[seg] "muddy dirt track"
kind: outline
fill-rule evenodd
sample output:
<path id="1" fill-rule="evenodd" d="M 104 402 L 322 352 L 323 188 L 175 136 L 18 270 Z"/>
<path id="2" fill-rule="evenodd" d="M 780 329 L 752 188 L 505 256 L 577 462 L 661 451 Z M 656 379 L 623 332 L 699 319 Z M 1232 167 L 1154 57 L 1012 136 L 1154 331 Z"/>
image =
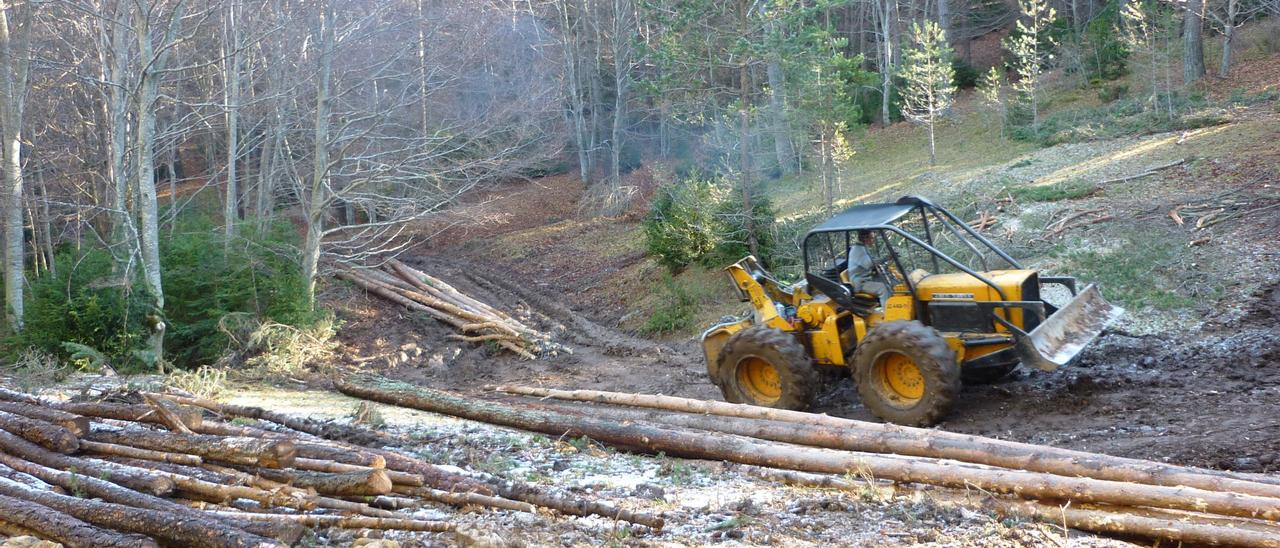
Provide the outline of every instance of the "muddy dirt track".
<path id="1" fill-rule="evenodd" d="M 1020 370 L 999 383 L 966 387 L 953 413 L 939 428 L 971 434 L 1199 466 L 1253 472 L 1280 470 L 1280 292 L 1274 284 L 1251 299 L 1234 319 L 1181 333 L 1138 336 L 1115 330 L 1105 332 L 1073 366 L 1050 373 Z M 387 367 L 386 375 L 423 384 L 483 395 L 485 385 L 504 383 L 664 394 L 719 400 L 718 390 L 707 381 L 701 353 L 693 340 L 670 345 L 634 337 L 588 319 L 591 314 L 569 310 L 564 300 L 531 288 L 519 273 L 497 267 L 420 255 L 407 261 L 447 280 L 472 295 L 489 302 L 518 303 L 517 313 L 542 328 L 557 331 L 574 352 L 527 361 L 479 347 L 466 347 L 444 339 L 449 330 L 428 320 L 408 318 L 389 327 L 386 313 L 398 314 L 383 302 L 358 298 L 352 304 L 384 309 L 348 326 L 346 340 L 414 340 L 426 348 L 446 348 L 444 352 L 425 356 L 422 365 Z M 859 404 L 851 381 L 846 377 L 820 397 L 815 411 L 848 418 L 877 420 Z M 370 353 L 369 349 L 348 349 L 352 353 Z"/>

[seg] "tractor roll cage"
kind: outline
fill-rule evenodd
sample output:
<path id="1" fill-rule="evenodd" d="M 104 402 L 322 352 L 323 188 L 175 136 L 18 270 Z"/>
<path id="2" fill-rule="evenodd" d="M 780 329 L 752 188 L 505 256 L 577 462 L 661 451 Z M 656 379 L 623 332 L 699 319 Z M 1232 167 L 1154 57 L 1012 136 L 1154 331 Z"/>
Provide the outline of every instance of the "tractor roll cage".
<path id="1" fill-rule="evenodd" d="M 836 215 L 808 232 L 802 245 L 804 268 L 806 279 L 813 275 L 810 270 L 809 239 L 818 234 L 845 232 L 845 249 L 849 249 L 849 233 L 864 230 L 892 232 L 925 250 L 931 255 L 935 271 L 939 270 L 938 259 L 975 278 L 996 291 L 1003 301 L 1008 301 L 1007 295 L 996 283 L 935 247 L 930 220 L 931 214 L 937 224 L 945 228 L 955 236 L 983 262 L 983 270 L 990 270 L 983 255 L 976 245 L 957 230 L 957 225 L 974 240 L 980 243 L 1017 270 L 1023 268 L 1021 264 L 952 213 L 920 196 L 910 195 L 901 198 L 894 203 L 868 204 L 854 206 Z M 892 224 L 913 211 L 919 211 L 927 242 Z M 915 285 L 910 279 L 898 253 L 887 239 L 882 239 L 913 297 L 917 296 Z"/>

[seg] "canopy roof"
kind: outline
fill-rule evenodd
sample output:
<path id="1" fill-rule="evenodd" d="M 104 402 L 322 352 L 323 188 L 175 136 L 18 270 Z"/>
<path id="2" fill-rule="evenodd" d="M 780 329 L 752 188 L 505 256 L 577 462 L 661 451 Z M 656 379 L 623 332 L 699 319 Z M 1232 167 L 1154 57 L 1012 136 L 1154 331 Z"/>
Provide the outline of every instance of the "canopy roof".
<path id="1" fill-rule="evenodd" d="M 904 196 L 894 203 L 862 204 L 851 207 L 813 228 L 810 232 L 831 232 L 873 228 L 890 224 L 916 208 L 929 202 L 915 196 Z"/>

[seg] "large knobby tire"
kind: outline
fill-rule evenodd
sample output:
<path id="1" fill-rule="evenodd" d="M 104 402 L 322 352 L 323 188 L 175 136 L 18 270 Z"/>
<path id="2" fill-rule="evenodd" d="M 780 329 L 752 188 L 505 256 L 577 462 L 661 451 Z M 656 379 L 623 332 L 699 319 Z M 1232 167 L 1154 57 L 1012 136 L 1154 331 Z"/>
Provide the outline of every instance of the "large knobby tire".
<path id="1" fill-rule="evenodd" d="M 942 419 L 949 411 L 962 387 L 960 370 L 954 351 L 937 331 L 916 321 L 891 321 L 875 327 L 857 346 L 852 361 L 854 379 L 861 402 L 875 415 L 888 422 L 913 426 L 930 426 Z"/>
<path id="2" fill-rule="evenodd" d="M 793 335 L 765 326 L 754 326 L 733 334 L 718 357 L 718 383 L 726 401 L 780 409 L 804 410 L 813 402 L 820 384 L 819 375 L 804 347 Z"/>

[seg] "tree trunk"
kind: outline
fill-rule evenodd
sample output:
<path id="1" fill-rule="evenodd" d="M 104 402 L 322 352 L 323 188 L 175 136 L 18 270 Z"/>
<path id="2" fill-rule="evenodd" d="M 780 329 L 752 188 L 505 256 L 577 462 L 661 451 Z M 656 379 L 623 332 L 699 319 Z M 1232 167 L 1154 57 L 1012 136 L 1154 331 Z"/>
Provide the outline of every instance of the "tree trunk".
<path id="1" fill-rule="evenodd" d="M 136 491 L 161 496 L 170 494 L 174 488 L 173 482 L 165 478 L 149 474 L 123 472 L 112 466 L 105 465 L 86 459 L 69 456 L 49 451 L 22 438 L 4 431 L 0 431 L 0 450 L 12 456 L 44 466 L 64 470 L 75 470 L 78 475 L 107 478 L 110 482 Z M 55 483 L 38 475 L 5 462 L 6 465 L 37 477 L 49 483 Z"/>
<path id="2" fill-rule="evenodd" d="M 1145 516 L 1139 508 L 1062 505 L 988 497 L 975 500 L 948 495 L 938 495 L 936 501 L 986 509 L 1004 518 L 1031 519 L 1079 530 L 1105 534 L 1166 539 L 1181 544 L 1212 546 L 1280 547 L 1279 530 L 1272 528 L 1260 531 L 1233 525 L 1219 525 L 1207 522 L 1198 515 L 1168 514 L 1162 517 Z"/>
<path id="3" fill-rule="evenodd" d="M 927 123 L 929 139 L 930 166 L 936 166 L 936 151 L 935 128 L 935 121 L 931 114 Z"/>
<path id="4" fill-rule="evenodd" d="M 948 0 L 935 0 L 937 4 L 937 16 L 939 28 L 944 32 L 944 37 L 945 43 L 950 44 L 952 40 L 952 35 L 950 23 L 950 8 Z"/>
<path id="5" fill-rule="evenodd" d="M 238 18 L 239 4 L 233 1 L 227 4 L 224 35 L 224 94 L 226 105 L 227 173 L 226 196 L 224 213 L 225 233 L 225 247 L 229 250 L 236 233 L 236 226 L 239 220 L 239 199 L 237 163 L 240 155 L 239 128 L 239 111 L 241 98 L 239 25 Z"/>
<path id="6" fill-rule="evenodd" d="M 49 408 L 39 404 L 5 401 L 0 403 L 0 412 L 4 412 L 19 415 L 53 424 L 69 430 L 72 434 L 78 437 L 88 433 L 90 429 L 90 422 L 88 418 L 69 412 Z"/>
<path id="7" fill-rule="evenodd" d="M 128 91 L 133 87 L 126 74 L 130 49 L 127 39 L 129 29 L 128 18 L 124 4 L 118 4 L 111 20 L 104 23 L 111 31 L 101 30 L 100 41 L 104 44 L 100 47 L 104 69 L 104 80 L 110 84 L 107 96 L 107 116 L 110 139 L 107 170 L 112 182 L 113 192 L 111 240 L 113 260 L 113 273 L 119 276 L 125 290 L 132 288 L 134 272 L 140 259 L 140 242 L 134 217 L 131 213 L 132 193 L 131 179 L 126 169 L 128 139 L 129 135 L 128 112 Z"/>
<path id="8" fill-rule="evenodd" d="M 57 410 L 80 416 L 110 419 L 133 422 L 141 422 L 160 425 L 165 425 L 154 408 L 147 405 L 104 402 L 67 402 L 55 404 L 53 407 Z M 196 407 L 176 407 L 178 417 L 186 427 L 195 430 L 199 429 L 203 421 L 201 413 Z"/>
<path id="9" fill-rule="evenodd" d="M 621 182 L 621 155 L 623 148 L 623 130 L 627 120 L 626 101 L 631 75 L 631 65 L 632 43 L 635 37 L 631 0 L 613 0 L 612 12 L 613 28 L 611 43 L 613 51 L 614 103 L 610 144 L 611 154 L 611 178 L 612 192 L 617 195 Z M 621 196 L 611 196 L 610 206 L 620 208 L 626 204 L 612 203 Z M 621 209 L 609 213 L 618 213 Z"/>
<path id="10" fill-rule="evenodd" d="M 536 513 L 537 509 L 535 505 L 525 502 L 467 492 L 457 492 L 445 491 L 428 487 L 417 487 L 395 486 L 392 492 L 460 507 L 475 505 L 531 513 Z"/>
<path id="11" fill-rule="evenodd" d="M 71 454 L 80 449 L 80 444 L 75 434 L 63 427 L 54 424 L 20 415 L 0 411 L 0 428 L 10 433 L 20 436 L 49 450 L 64 454 Z"/>
<path id="12" fill-rule="evenodd" d="M 374 517 L 306 514 L 273 514 L 218 511 L 212 514 L 250 520 L 295 523 L 311 527 L 329 527 L 357 529 L 399 530 L 425 532 L 446 532 L 453 531 L 458 527 L 450 522 L 420 520 L 395 517 L 382 518 Z"/>
<path id="13" fill-rule="evenodd" d="M 1228 78 L 1232 53 L 1232 48 L 1235 35 L 1236 25 L 1236 21 L 1239 9 L 1239 0 L 1227 0 L 1227 11 L 1225 20 L 1223 22 L 1223 37 L 1222 52 L 1218 76 L 1221 78 Z"/>
<path id="14" fill-rule="evenodd" d="M 160 539 L 171 545 L 198 547 L 223 548 L 282 546 L 280 543 L 229 527 L 215 518 L 189 514 L 172 514 L 35 490 L 18 484 L 0 481 L 0 496 L 12 497 L 42 505 L 92 524 L 116 530 L 142 534 Z"/>
<path id="15" fill-rule="evenodd" d="M 335 462 L 327 460 L 304 458 L 300 457 L 294 460 L 293 468 L 299 470 L 335 473 L 359 473 L 375 471 L 383 471 L 393 483 L 400 486 L 420 487 L 426 484 L 423 475 L 393 470 Z"/>
<path id="16" fill-rule="evenodd" d="M 1280 498 L 1280 484 L 1255 480 L 1258 476 L 1172 465 L 1151 461 L 1084 452 L 942 431 L 852 420 L 816 414 L 685 398 L 583 390 L 569 391 L 527 387 L 499 387 L 498 391 L 535 397 L 599 403 L 714 416 L 727 421 L 718 425 L 713 420 L 705 423 L 717 431 L 828 448 L 948 459 L 963 462 L 1068 476 L 1076 476 L 1121 482 L 1168 486 L 1185 486 L 1214 491 L 1229 491 L 1264 497 Z M 733 419 L 767 421 L 737 423 Z M 819 428 L 805 435 L 808 427 Z M 798 430 L 786 434 L 788 428 Z"/>
<path id="17" fill-rule="evenodd" d="M 330 94 L 333 58 L 333 49 L 337 43 L 333 7 L 330 0 L 325 0 L 322 8 L 321 26 L 317 43 L 319 63 L 314 126 L 314 146 L 312 164 L 312 182 L 307 211 L 307 227 L 302 256 L 304 280 L 308 309 L 315 309 L 315 295 L 323 233 L 323 216 L 331 200 L 329 188 L 330 163 L 329 154 Z"/>
<path id="18" fill-rule="evenodd" d="M 315 443 L 301 442 L 296 442 L 298 456 L 309 459 L 318 460 L 326 460 L 338 463 L 378 469 L 384 469 L 387 463 L 382 456 L 363 450 L 359 450 L 346 447 L 336 447 Z"/>
<path id="19" fill-rule="evenodd" d="M 741 181 L 740 186 L 743 208 L 745 236 L 749 251 L 753 256 L 760 257 L 758 242 L 756 236 L 753 200 L 753 177 L 750 152 L 751 137 L 750 132 L 750 98 L 749 64 L 744 60 L 739 67 L 739 99 L 740 103 L 739 122 L 739 165 Z M 748 32 L 748 11 L 750 3 L 745 0 L 739 0 L 739 30 L 744 40 Z"/>
<path id="20" fill-rule="evenodd" d="M 2 148 L 4 185 L 4 274 L 6 317 L 10 331 L 16 333 L 22 329 L 24 309 L 25 271 L 23 207 L 24 187 L 22 168 L 22 129 L 30 52 L 30 13 L 35 7 L 30 5 L 19 8 L 6 1 L 0 4 L 0 130 L 3 140 Z"/>
<path id="21" fill-rule="evenodd" d="M 193 434 L 185 434 L 136 429 L 113 431 L 96 431 L 86 435 L 85 439 L 98 442 L 125 445 L 158 451 L 196 455 L 205 459 L 240 464 L 255 465 L 274 468 L 288 467 L 297 455 L 297 449 L 293 441 L 286 439 L 271 439 L 240 437 L 227 437 Z"/>
<path id="22" fill-rule="evenodd" d="M 528 409 L 463 398 L 447 393 L 383 379 L 338 380 L 337 389 L 350 396 L 558 436 L 587 437 L 603 443 L 684 457 L 728 461 L 804 471 L 838 474 L 869 474 L 876 478 L 964 489 L 972 488 L 1036 499 L 1063 499 L 1078 502 L 1157 507 L 1280 521 L 1280 498 L 1255 497 L 1183 487 L 1169 487 L 1061 476 L 1017 470 L 979 468 L 930 459 L 835 451 L 756 440 L 744 437 L 659 428 L 639 423 L 623 423 Z"/>
<path id="23" fill-rule="evenodd" d="M 158 544 L 152 539 L 137 535 L 126 534 L 95 526 L 53 509 L 24 499 L 0 495 L 0 514 L 5 522 L 21 527 L 35 533 L 41 538 L 50 539 L 72 548 L 118 547 L 123 548 L 141 547 L 158 548 Z M 0 481 L 0 492 L 11 491 L 13 485 Z"/>
<path id="24" fill-rule="evenodd" d="M 138 206 L 142 226 L 141 241 L 142 261 L 145 282 L 158 311 L 164 309 L 164 299 L 159 252 L 158 208 L 155 181 L 154 154 L 156 123 L 156 105 L 159 95 L 159 77 L 164 63 L 152 63 L 168 56 L 163 52 L 157 56 L 151 33 L 150 17 L 151 9 L 147 0 L 140 0 L 134 15 L 133 30 L 137 37 L 140 57 L 148 66 L 140 75 L 136 101 L 136 182 L 139 186 L 140 202 Z M 180 17 L 174 17 L 175 23 Z"/>
<path id="25" fill-rule="evenodd" d="M 1184 84 L 1189 85 L 1203 77 L 1206 71 L 1203 50 L 1203 36 L 1204 0 L 1187 0 L 1183 23 L 1183 37 L 1184 53 L 1183 68 Z"/>
<path id="26" fill-rule="evenodd" d="M 785 85 L 779 60 L 770 60 L 766 68 L 766 74 L 770 88 L 769 101 L 770 114 L 773 126 L 775 156 L 783 176 L 796 172 L 796 156 L 791 138 L 791 132 L 784 105 Z"/>
<path id="27" fill-rule="evenodd" d="M 111 456 L 154 461 L 184 465 L 199 466 L 204 462 L 200 456 L 178 453 L 164 452 L 138 448 L 130 446 L 84 440 L 79 442 L 80 449 L 89 454 Z"/>
<path id="28" fill-rule="evenodd" d="M 880 28 L 879 39 L 881 47 L 879 67 L 881 74 L 881 126 L 887 126 L 891 123 L 890 114 L 892 76 L 894 63 L 893 58 L 894 53 L 892 37 L 892 33 L 897 7 L 896 0 L 876 0 L 876 6 L 879 12 Z"/>
<path id="29" fill-rule="evenodd" d="M 148 494 L 155 491 L 135 482 L 121 480 L 122 476 L 129 478 L 141 477 L 139 473 L 127 468 L 99 465 L 97 461 L 85 459 L 76 459 L 48 452 L 28 442 L 0 432 L 0 464 L 29 475 L 73 493 L 80 493 L 109 502 L 164 513 L 203 519 L 199 513 L 170 501 Z M 243 524 L 222 519 L 228 526 L 243 529 L 254 534 L 270 536 L 289 542 L 290 534 L 294 540 L 302 533 L 251 524 Z M 174 482 L 163 476 L 160 481 L 170 487 L 159 494 L 166 495 L 173 491 Z"/>
<path id="30" fill-rule="evenodd" d="M 284 483 L 299 489 L 313 489 L 319 494 L 342 496 L 362 496 L 385 495 L 391 493 L 393 484 L 386 471 L 378 469 L 368 469 L 364 471 L 335 473 L 315 472 L 288 470 L 275 470 L 267 468 L 254 467 L 246 470 L 256 475 L 269 480 Z"/>

